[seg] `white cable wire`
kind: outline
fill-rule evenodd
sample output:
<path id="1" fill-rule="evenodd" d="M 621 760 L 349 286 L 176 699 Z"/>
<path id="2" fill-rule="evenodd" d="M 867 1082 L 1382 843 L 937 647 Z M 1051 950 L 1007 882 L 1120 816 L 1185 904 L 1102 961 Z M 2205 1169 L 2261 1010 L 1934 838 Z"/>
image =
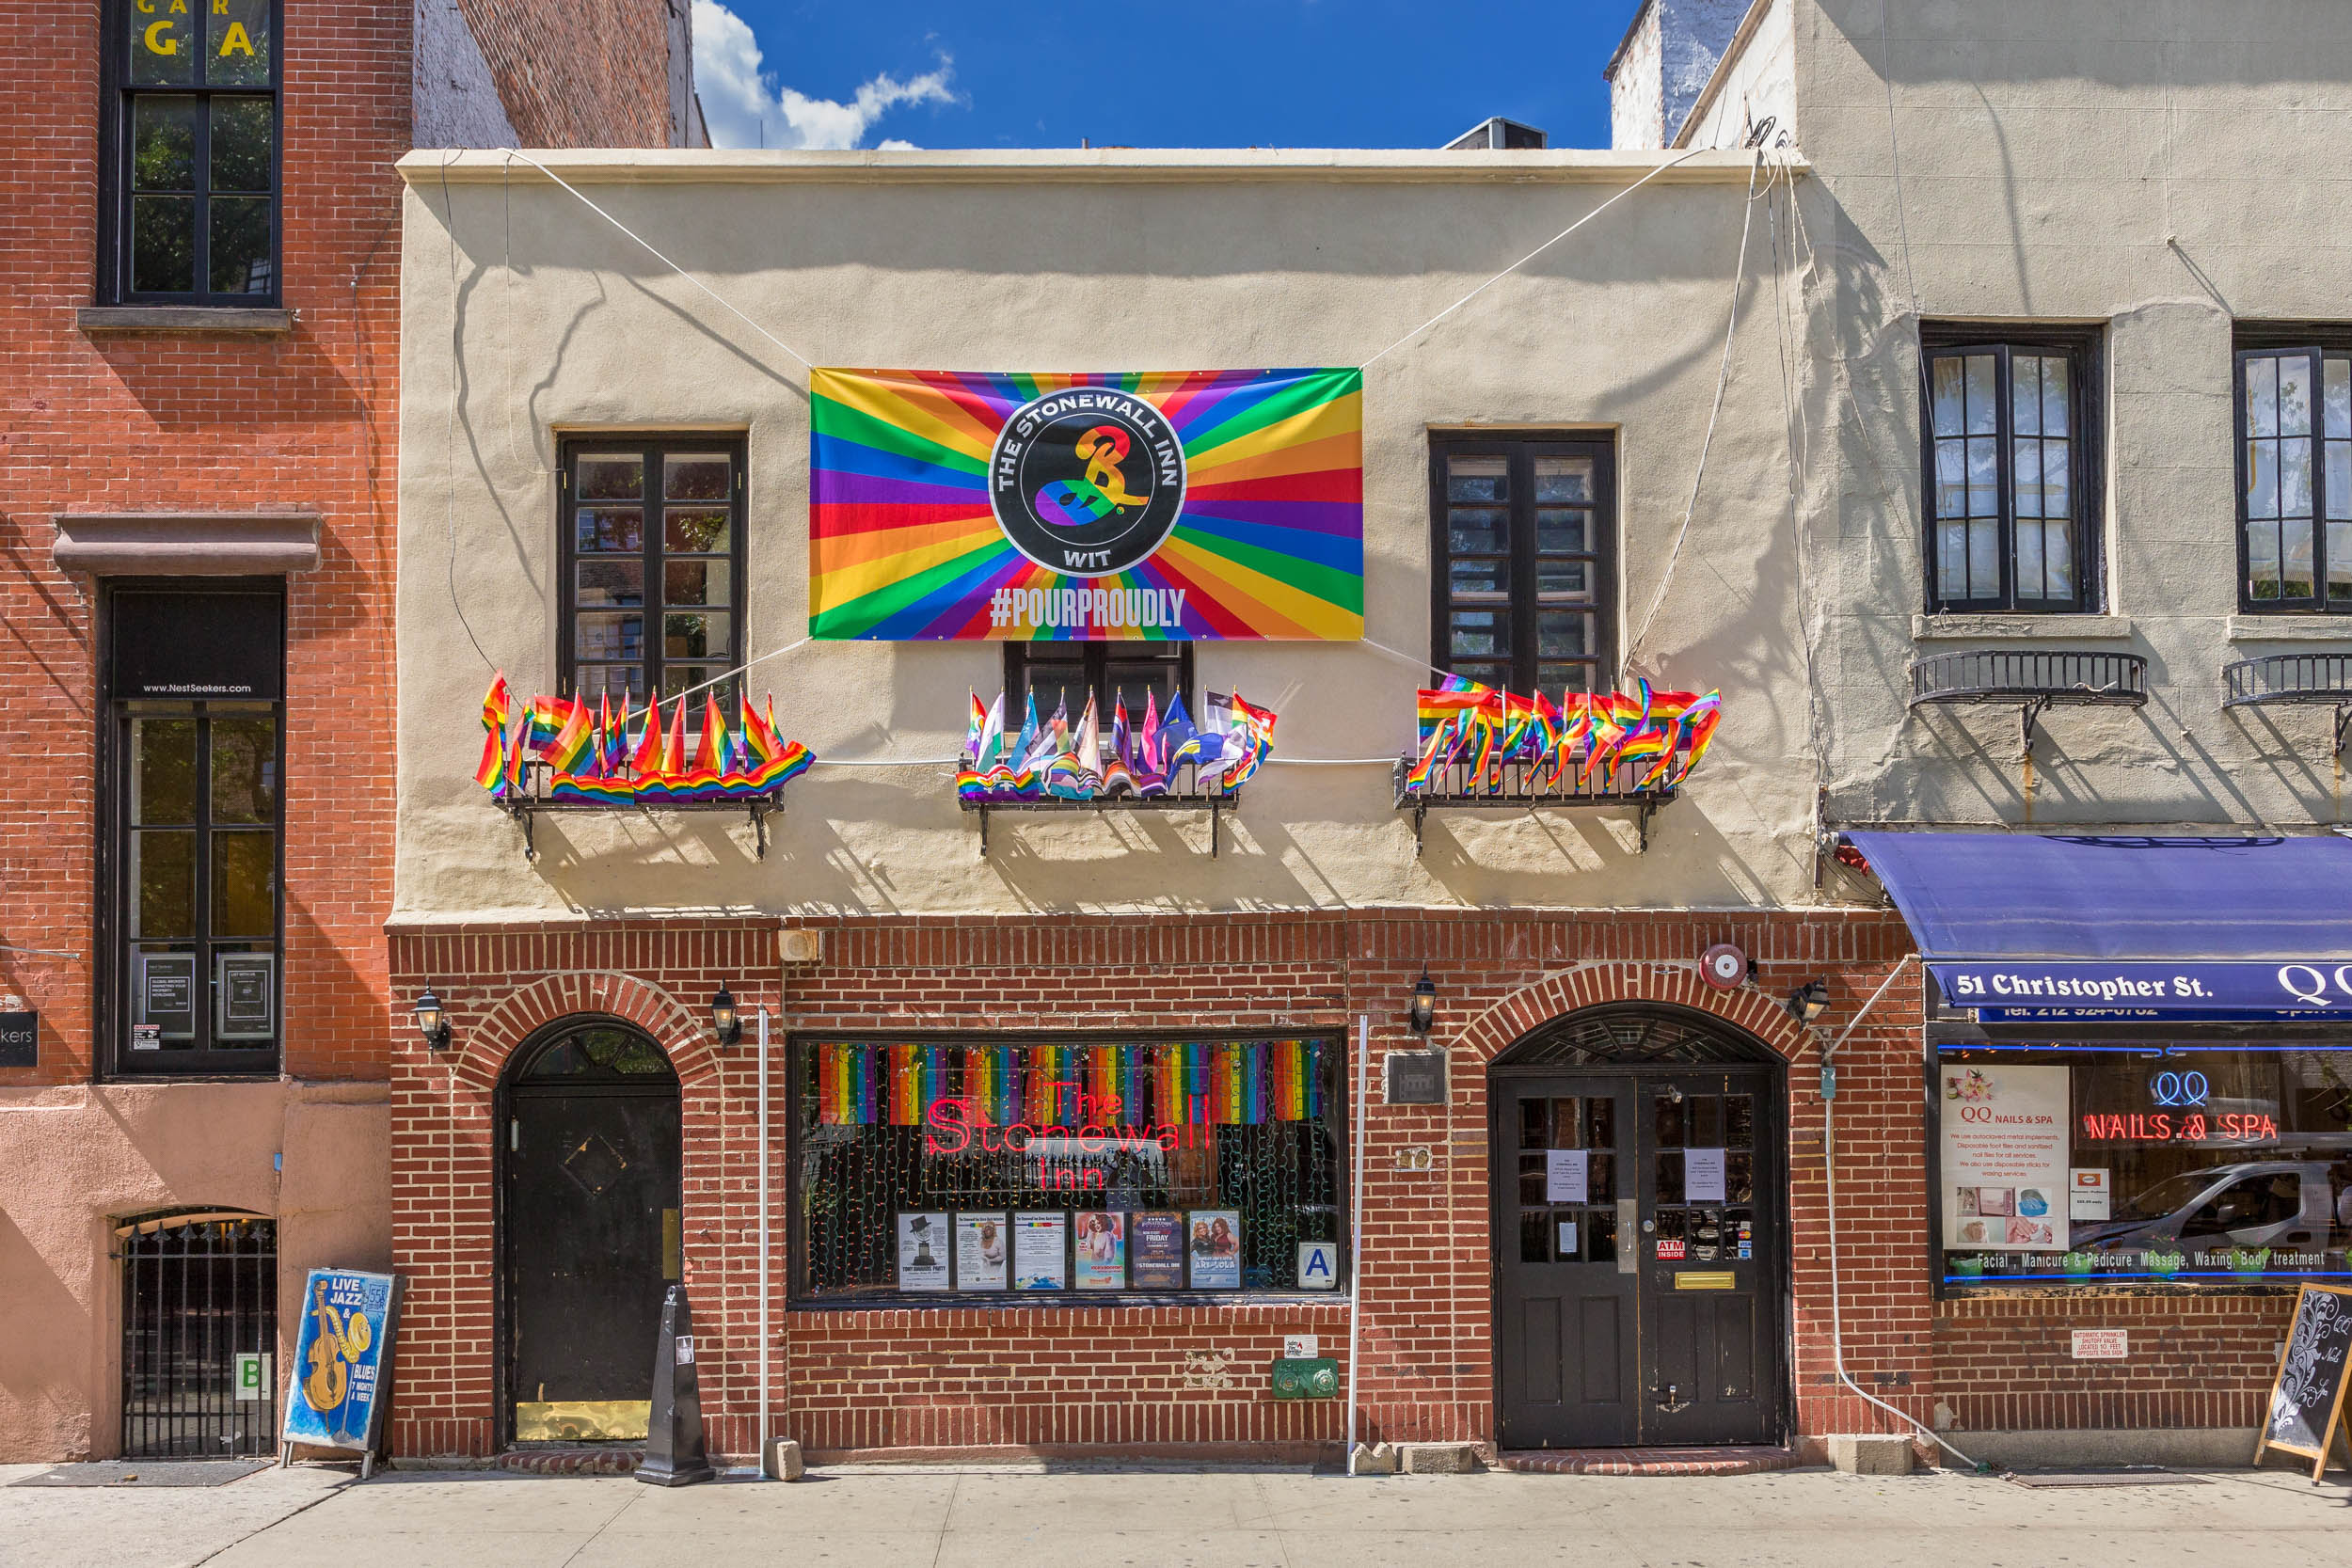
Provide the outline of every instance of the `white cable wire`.
<path id="1" fill-rule="evenodd" d="M 1699 454 L 1686 510 L 1656 593 L 1645 615 L 1628 643 L 1623 661 L 1630 666 L 1667 593 L 1692 520 L 1714 435 L 1728 385 L 1740 293 L 1744 282 L 1746 256 L 1756 198 L 1756 177 L 1763 166 L 1763 150 L 1758 148 L 1750 173 L 1748 197 L 1743 206 L 1743 220 L 1717 387 Z"/>
<path id="2" fill-rule="evenodd" d="M 518 149 L 506 149 L 506 156 L 522 158 L 630 239 L 793 359 L 804 369 L 814 369 L 811 361 L 779 339 L 603 209 L 529 153 Z"/>
<path id="3" fill-rule="evenodd" d="M 1537 247 L 1469 292 L 1441 311 L 1359 364 L 1359 370 L 1368 369 L 1373 363 L 1447 317 L 1496 283 L 1516 271 L 1658 176 L 1708 149 L 1692 149 L 1653 169 L 1604 201 Z"/>

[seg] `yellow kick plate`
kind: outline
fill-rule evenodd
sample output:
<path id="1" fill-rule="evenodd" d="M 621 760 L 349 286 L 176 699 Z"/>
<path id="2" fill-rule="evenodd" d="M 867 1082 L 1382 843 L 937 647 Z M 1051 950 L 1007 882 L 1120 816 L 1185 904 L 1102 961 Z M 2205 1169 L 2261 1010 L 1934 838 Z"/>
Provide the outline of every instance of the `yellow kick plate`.
<path id="1" fill-rule="evenodd" d="M 517 1402 L 515 1407 L 516 1441 L 642 1441 L 649 1434 L 650 1401 L 614 1401 Z"/>
<path id="2" fill-rule="evenodd" d="M 1675 1289 L 1678 1291 L 1717 1291 L 1736 1289 L 1736 1276 L 1732 1271 L 1677 1271 L 1674 1277 Z"/>

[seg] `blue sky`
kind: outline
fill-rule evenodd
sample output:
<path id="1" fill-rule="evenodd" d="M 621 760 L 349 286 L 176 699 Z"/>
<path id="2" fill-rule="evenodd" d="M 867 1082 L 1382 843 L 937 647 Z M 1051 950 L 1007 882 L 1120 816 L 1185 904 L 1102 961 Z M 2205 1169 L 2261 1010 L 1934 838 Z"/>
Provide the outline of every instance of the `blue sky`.
<path id="1" fill-rule="evenodd" d="M 1544 127 L 1555 146 L 1607 146 L 1607 88 L 1600 76 L 1639 0 L 1197 0 L 1187 7 L 1131 0 L 870 1 L 861 6 L 806 0 L 694 0 L 698 87 L 716 144 L 781 146 L 959 148 L 1124 146 L 1435 147 L 1496 113 Z"/>

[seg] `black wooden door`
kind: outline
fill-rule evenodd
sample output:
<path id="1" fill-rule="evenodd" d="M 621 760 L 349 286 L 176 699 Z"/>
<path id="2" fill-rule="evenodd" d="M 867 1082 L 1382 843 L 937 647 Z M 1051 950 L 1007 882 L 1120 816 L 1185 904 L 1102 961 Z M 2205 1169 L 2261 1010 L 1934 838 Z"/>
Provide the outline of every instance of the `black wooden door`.
<path id="1" fill-rule="evenodd" d="M 1494 1080 L 1499 1185 L 1496 1282 L 1499 1422 L 1504 1449 L 1758 1443 L 1774 1440 L 1780 1423 L 1779 1311 L 1783 1223 L 1772 1075 L 1767 1068 L 1705 1068 L 1628 1072 L 1600 1069 Z"/>
<path id="2" fill-rule="evenodd" d="M 617 1030 L 584 1032 L 553 1053 L 553 1070 L 531 1069 L 508 1089 L 504 1134 L 507 1354 L 513 1439 L 519 1441 L 643 1440 L 647 1431 L 651 1361 L 666 1284 L 680 1277 L 681 1106 L 676 1080 L 652 1043 Z M 595 1070 L 592 1051 L 638 1067 L 635 1074 Z"/>
<path id="3" fill-rule="evenodd" d="M 1760 1069 L 1709 1069 L 1645 1078 L 1641 1085 L 1639 1197 L 1643 1230 L 1644 1444 L 1756 1444 L 1776 1438 L 1779 1415 L 1777 1358 L 1781 1221 L 1777 1202 L 1761 1200 L 1781 1191 L 1776 1166 L 1778 1141 L 1757 1136 L 1770 1115 L 1771 1075 Z"/>
<path id="4" fill-rule="evenodd" d="M 1505 1448 L 1601 1447 L 1640 1443 L 1638 1259 L 1620 1225 L 1631 1223 L 1631 1146 L 1636 1101 L 1632 1077 L 1581 1074 L 1573 1077 L 1502 1081 L 1495 1088 L 1502 1172 L 1497 1287 L 1501 1421 Z"/>

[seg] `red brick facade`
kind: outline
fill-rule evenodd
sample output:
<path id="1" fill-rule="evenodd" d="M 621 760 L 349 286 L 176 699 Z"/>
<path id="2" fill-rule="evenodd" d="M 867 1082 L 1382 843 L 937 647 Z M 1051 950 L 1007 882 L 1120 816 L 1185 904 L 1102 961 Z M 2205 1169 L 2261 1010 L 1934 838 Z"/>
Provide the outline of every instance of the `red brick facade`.
<path id="1" fill-rule="evenodd" d="M 750 1045 L 718 1051 L 702 1003 L 723 981 L 744 1006 L 777 1009 L 787 1029 L 1164 1027 L 1215 1018 L 1219 1027 L 1343 1030 L 1368 1013 L 1374 1055 L 1406 1045 L 1403 1004 L 1424 962 L 1439 990 L 1437 1037 L 1452 1053 L 1451 1107 L 1370 1107 L 1360 1263 L 1363 1434 L 1391 1440 L 1493 1440 L 1486 1063 L 1542 1022 L 1588 1006 L 1638 1000 L 1704 1010 L 1797 1059 L 1789 1076 L 1796 1427 L 1804 1438 L 1894 1424 L 1836 1385 L 1829 1342 L 1828 1219 L 1814 1046 L 1777 1001 L 1804 979 L 1830 982 L 1828 1026 L 1840 1029 L 1911 943 L 1894 915 L 1450 914 L 1402 911 L 1341 915 L 821 922 L 822 960 L 781 969 L 773 922 L 727 921 L 394 932 L 393 978 L 402 999 L 429 984 L 449 1002 L 456 1045 L 441 1059 L 402 1041 L 394 1073 L 396 1252 L 411 1284 L 396 1407 L 396 1449 L 414 1455 L 496 1449 L 489 1097 L 507 1056 L 534 1028 L 575 1010 L 613 1013 L 641 1024 L 670 1051 L 684 1081 L 687 1272 L 703 1344 L 703 1397 L 716 1451 L 750 1453 L 756 1397 L 755 1059 Z M 772 1073 L 775 1215 L 771 1394 L 776 1430 L 819 1450 L 1115 1448 L 1128 1452 L 1296 1451 L 1341 1437 L 1341 1405 L 1273 1402 L 1263 1367 L 1283 1333 L 1315 1333 L 1331 1354 L 1347 1338 L 1344 1301 L 1163 1307 L 787 1310 L 782 1263 L 787 1182 L 783 1073 Z M 1928 1285 L 1918 992 L 1900 986 L 1841 1050 L 1836 1138 L 1846 1367 L 1859 1383 L 1925 1421 L 1943 1404 L 1964 1427 L 2250 1424 L 2283 1312 L 2264 1299 L 1933 1302 Z M 2065 1330 L 2124 1323 L 2153 1352 L 2124 1364 L 2071 1362 Z M 1694 956 L 1712 941 L 1736 941 L 1760 962 L 1756 984 L 1723 994 L 1699 981 Z M 1429 1171 L 1398 1168 L 1408 1145 L 1438 1151 Z M 1232 1355 L 1222 1381 L 1203 1367 Z"/>
<path id="2" fill-rule="evenodd" d="M 661 147 L 671 145 L 669 52 L 672 10 L 684 12 L 691 0 L 460 0 L 460 8 L 476 39 L 522 147 Z"/>

